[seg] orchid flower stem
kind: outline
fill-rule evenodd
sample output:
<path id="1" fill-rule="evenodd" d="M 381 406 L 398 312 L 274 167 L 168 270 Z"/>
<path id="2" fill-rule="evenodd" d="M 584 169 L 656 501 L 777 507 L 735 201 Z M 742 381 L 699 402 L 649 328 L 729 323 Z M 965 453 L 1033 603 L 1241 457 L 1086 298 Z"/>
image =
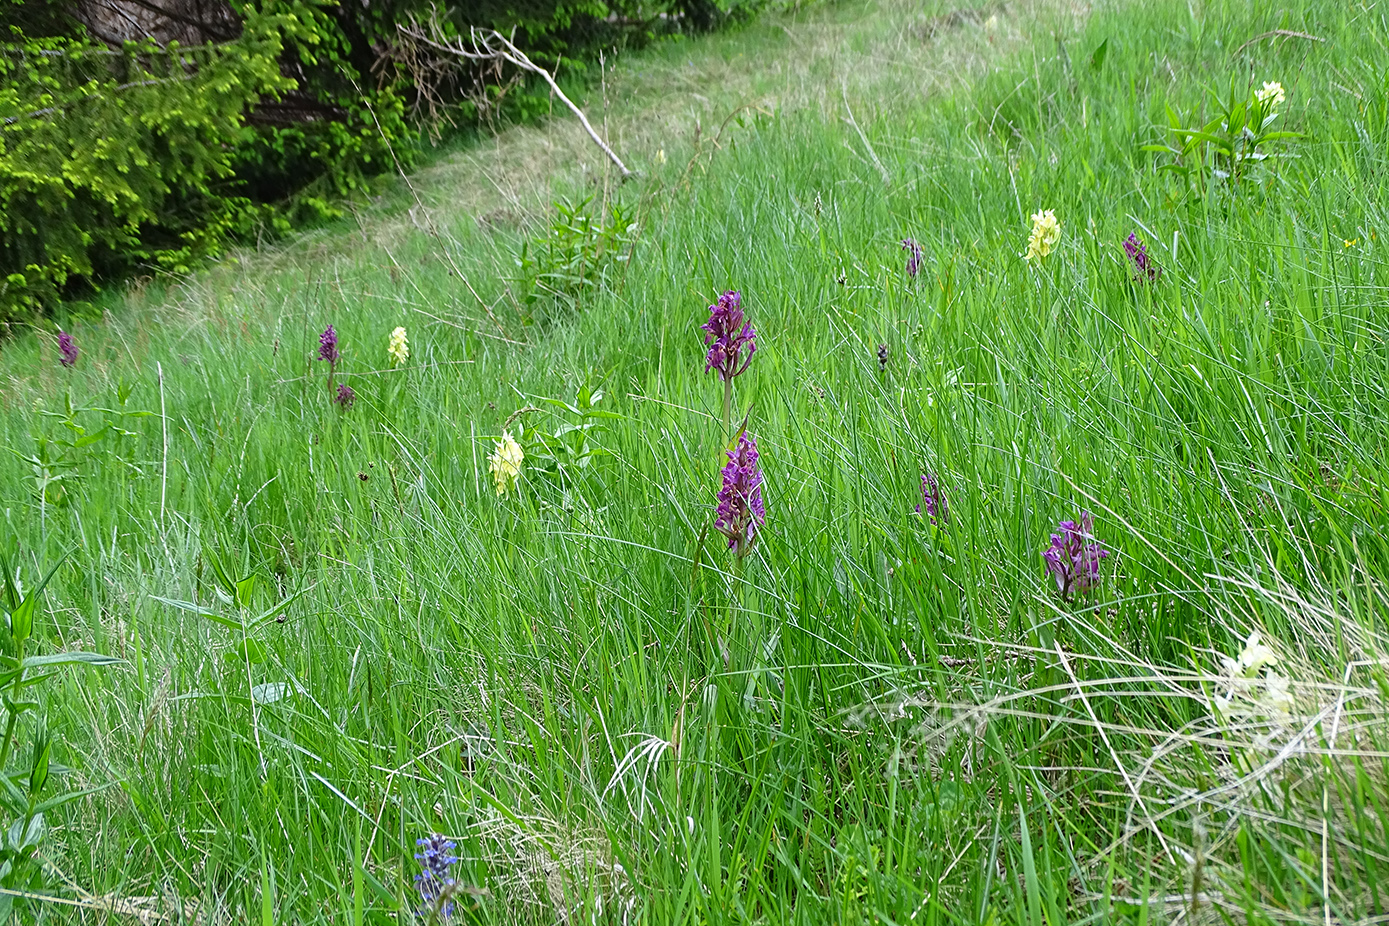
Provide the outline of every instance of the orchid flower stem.
<path id="1" fill-rule="evenodd" d="M 740 544 L 734 548 L 734 554 L 729 572 L 731 584 L 728 615 L 724 626 L 724 644 L 726 668 L 731 661 L 732 648 L 731 643 L 732 635 L 738 613 L 742 603 L 742 584 L 741 580 L 742 554 L 742 545 Z"/>
<path id="2" fill-rule="evenodd" d="M 733 385 L 731 378 L 724 380 L 723 421 L 723 432 L 726 440 L 731 439 L 731 422 Z"/>

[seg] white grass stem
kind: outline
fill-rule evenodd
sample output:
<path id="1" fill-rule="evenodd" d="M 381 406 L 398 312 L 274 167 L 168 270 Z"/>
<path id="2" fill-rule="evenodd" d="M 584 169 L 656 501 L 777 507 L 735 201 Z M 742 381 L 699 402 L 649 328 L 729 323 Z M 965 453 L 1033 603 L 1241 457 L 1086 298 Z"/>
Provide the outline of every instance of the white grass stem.
<path id="1" fill-rule="evenodd" d="M 1324 782 L 1322 800 L 1321 856 L 1324 926 L 1331 926 L 1329 850 L 1329 818 L 1330 812 L 1329 785 Z M 1334 750 L 1345 699 L 1354 662 L 1347 665 L 1343 675 L 1342 690 L 1337 699 L 1327 744 L 1328 750 Z"/>
<path id="2" fill-rule="evenodd" d="M 872 162 L 881 176 L 884 183 L 890 186 L 892 182 L 891 176 L 879 158 L 866 135 L 856 120 L 849 103 L 847 95 L 847 89 L 846 85 L 841 85 L 841 91 L 847 115 L 846 121 L 852 126 L 858 135 Z"/>
<path id="3" fill-rule="evenodd" d="M 160 394 L 162 442 L 161 479 L 160 506 L 160 522 L 161 532 L 164 528 L 167 490 L 167 472 L 168 450 L 167 420 L 165 399 L 164 380 L 161 363 L 156 361 L 157 374 Z"/>
<path id="4" fill-rule="evenodd" d="M 1129 789 L 1147 825 L 1156 836 L 1170 860 L 1174 860 L 1173 853 L 1162 832 L 1156 825 L 1139 790 L 1109 739 L 1104 725 L 1100 723 L 1059 642 L 1055 642 L 1054 647 L 1063 667 L 1073 683 L 1076 693 Z"/>
<path id="5" fill-rule="evenodd" d="M 480 485 L 480 470 L 478 465 L 477 450 L 477 443 L 476 426 L 475 422 L 470 422 L 470 444 L 472 457 L 474 481 L 475 485 L 475 497 L 480 500 L 482 496 Z"/>

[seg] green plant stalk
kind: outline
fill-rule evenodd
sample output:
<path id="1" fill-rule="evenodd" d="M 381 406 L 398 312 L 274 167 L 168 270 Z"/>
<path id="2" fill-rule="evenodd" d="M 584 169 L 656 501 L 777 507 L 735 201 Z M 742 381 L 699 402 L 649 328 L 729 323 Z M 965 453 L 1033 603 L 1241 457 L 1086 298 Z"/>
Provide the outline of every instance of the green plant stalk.
<path id="1" fill-rule="evenodd" d="M 3 743 L 0 747 L 0 774 L 3 774 L 12 749 L 19 713 L 18 709 L 14 707 L 21 692 L 24 678 L 23 659 L 24 640 L 15 640 L 15 646 L 16 658 L 18 667 L 16 676 L 11 686 L 9 701 L 6 705 L 8 715 Z"/>

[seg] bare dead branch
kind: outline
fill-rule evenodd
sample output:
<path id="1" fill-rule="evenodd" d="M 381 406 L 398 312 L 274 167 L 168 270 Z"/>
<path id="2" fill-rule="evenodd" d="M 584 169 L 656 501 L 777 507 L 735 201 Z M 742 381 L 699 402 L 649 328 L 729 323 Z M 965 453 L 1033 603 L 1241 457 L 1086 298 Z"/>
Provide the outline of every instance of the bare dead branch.
<path id="1" fill-rule="evenodd" d="M 438 61 L 423 62 L 416 46 L 422 46 L 471 64 L 497 68 L 503 63 L 540 76 L 547 83 L 551 90 L 577 117 L 588 135 L 618 169 L 623 179 L 631 177 L 633 173 L 594 128 L 583 111 L 561 90 L 550 72 L 536 64 L 507 37 L 496 30 L 471 27 L 466 41 L 460 36 L 449 36 L 440 24 L 437 7 L 424 22 L 412 16 L 408 24 L 397 24 L 397 30 L 403 40 L 397 52 L 402 58 L 425 70 L 439 72 Z M 435 104 L 432 99 L 427 102 L 432 108 Z"/>

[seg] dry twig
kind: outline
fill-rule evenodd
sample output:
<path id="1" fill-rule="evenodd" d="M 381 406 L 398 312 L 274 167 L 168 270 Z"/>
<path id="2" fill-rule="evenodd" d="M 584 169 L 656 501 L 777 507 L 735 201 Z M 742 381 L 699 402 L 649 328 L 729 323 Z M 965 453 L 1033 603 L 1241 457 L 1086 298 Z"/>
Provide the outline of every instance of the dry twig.
<path id="1" fill-rule="evenodd" d="M 1251 45 L 1268 38 L 1298 38 L 1318 42 L 1325 42 L 1324 38 L 1298 31 L 1282 29 L 1277 29 L 1263 33 L 1252 38 L 1237 48 L 1234 54 L 1238 55 Z"/>

